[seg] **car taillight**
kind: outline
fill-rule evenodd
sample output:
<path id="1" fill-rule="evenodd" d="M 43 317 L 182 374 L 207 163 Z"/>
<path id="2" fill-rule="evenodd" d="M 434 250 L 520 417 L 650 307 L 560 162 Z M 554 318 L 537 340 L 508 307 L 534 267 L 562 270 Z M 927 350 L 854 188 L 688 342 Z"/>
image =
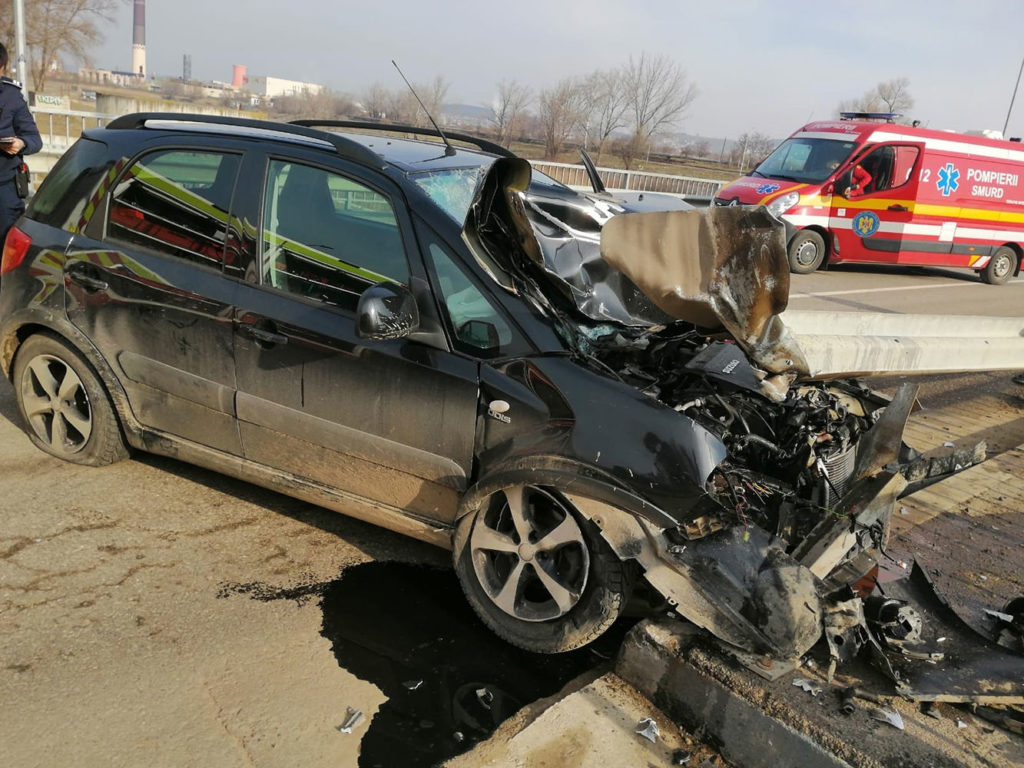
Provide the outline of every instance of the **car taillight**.
<path id="1" fill-rule="evenodd" d="M 0 260 L 0 275 L 5 274 L 12 271 L 22 263 L 28 251 L 32 241 L 28 235 L 16 227 L 11 227 L 3 247 L 2 256 Z"/>

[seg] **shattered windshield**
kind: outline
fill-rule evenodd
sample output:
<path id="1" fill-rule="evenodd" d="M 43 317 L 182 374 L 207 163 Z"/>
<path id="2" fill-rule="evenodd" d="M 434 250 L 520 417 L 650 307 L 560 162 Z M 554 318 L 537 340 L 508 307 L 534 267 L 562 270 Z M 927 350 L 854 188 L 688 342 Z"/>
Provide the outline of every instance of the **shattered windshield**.
<path id="1" fill-rule="evenodd" d="M 798 137 L 786 140 L 761 163 L 753 170 L 753 175 L 805 183 L 820 183 L 829 177 L 851 154 L 857 146 L 856 142 L 842 139 Z"/>
<path id="2" fill-rule="evenodd" d="M 419 187 L 443 210 L 457 222 L 461 224 L 465 219 L 480 183 L 484 177 L 489 166 L 487 163 L 474 167 L 452 168 L 410 173 L 410 179 Z"/>

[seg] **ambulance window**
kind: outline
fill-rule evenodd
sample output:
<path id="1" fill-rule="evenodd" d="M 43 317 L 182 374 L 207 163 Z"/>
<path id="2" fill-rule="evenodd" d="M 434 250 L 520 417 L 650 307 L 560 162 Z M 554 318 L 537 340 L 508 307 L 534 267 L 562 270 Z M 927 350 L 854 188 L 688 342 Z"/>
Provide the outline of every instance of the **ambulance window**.
<path id="1" fill-rule="evenodd" d="M 893 188 L 899 187 L 905 184 L 910 180 L 912 172 L 919 156 L 919 148 L 911 146 L 900 146 L 895 148 L 896 157 L 893 178 Z"/>

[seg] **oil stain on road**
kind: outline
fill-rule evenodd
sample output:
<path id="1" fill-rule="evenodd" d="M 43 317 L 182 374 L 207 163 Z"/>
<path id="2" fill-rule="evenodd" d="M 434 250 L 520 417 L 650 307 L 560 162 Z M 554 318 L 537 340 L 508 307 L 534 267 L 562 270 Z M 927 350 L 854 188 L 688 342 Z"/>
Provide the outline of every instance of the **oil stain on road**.
<path id="1" fill-rule="evenodd" d="M 526 704 L 555 693 L 569 681 L 613 656 L 631 622 L 622 622 L 589 647 L 568 653 L 553 655 L 536 654 L 513 647 L 494 635 L 472 612 L 452 571 L 398 562 L 371 562 L 347 568 L 337 581 L 283 588 L 254 584 L 226 586 L 221 595 L 243 593 L 260 600 L 319 598 L 323 614 L 322 634 L 330 641 L 339 665 L 352 674 L 376 685 L 388 698 L 371 720 L 361 743 L 360 768 L 384 768 L 400 765 L 410 768 L 434 766 L 487 738 L 504 720 Z"/>

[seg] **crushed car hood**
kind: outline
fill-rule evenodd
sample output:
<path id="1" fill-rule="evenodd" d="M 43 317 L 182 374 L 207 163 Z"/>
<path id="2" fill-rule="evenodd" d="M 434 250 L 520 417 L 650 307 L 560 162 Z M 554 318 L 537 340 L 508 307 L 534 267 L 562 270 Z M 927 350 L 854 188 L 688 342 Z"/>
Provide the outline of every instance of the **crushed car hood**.
<path id="1" fill-rule="evenodd" d="M 519 158 L 501 158 L 491 166 L 479 188 L 463 229 L 463 236 L 480 265 L 505 289 L 528 294 L 535 304 L 579 326 L 611 322 L 632 328 L 654 328 L 679 319 L 709 331 L 727 331 L 765 375 L 761 390 L 775 401 L 792 381 L 889 374 L 1024 368 L 1024 319 L 893 315 L 847 312 L 786 312 L 790 283 L 784 225 L 759 206 L 726 206 L 698 210 L 616 214 L 593 206 L 548 205 L 541 199 L 524 195 L 530 183 L 530 163 Z"/>

